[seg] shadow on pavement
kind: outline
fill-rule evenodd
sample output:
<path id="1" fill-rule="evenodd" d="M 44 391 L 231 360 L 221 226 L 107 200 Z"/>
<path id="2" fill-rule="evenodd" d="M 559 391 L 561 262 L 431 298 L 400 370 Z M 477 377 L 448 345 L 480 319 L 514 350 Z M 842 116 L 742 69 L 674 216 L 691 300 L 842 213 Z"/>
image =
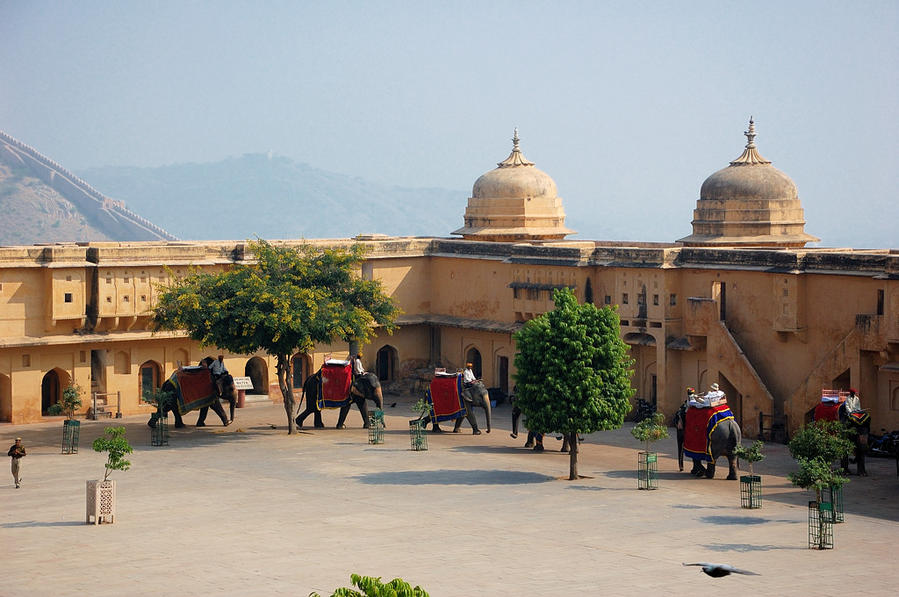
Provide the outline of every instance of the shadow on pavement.
<path id="1" fill-rule="evenodd" d="M 500 470 L 462 470 L 440 469 L 441 470 L 417 471 L 375 472 L 358 475 L 354 478 L 362 483 L 376 485 L 510 485 L 540 483 L 554 481 L 555 477 L 529 472 L 508 471 Z"/>
<path id="2" fill-rule="evenodd" d="M 774 520 L 763 518 L 758 518 L 746 516 L 703 516 L 698 519 L 699 521 L 710 524 L 729 525 L 755 525 L 775 522 L 778 523 L 798 523 L 798 521 L 792 520 Z"/>
<path id="3" fill-rule="evenodd" d="M 51 522 L 35 521 L 19 521 L 21 522 L 4 523 L 0 524 L 0 527 L 5 528 L 23 528 L 46 527 L 77 526 L 82 526 L 86 524 L 82 521 L 55 521 Z"/>
<path id="4" fill-rule="evenodd" d="M 721 552 L 753 552 L 760 551 L 783 550 L 807 550 L 807 547 L 789 546 L 765 545 L 741 544 L 728 544 L 712 544 L 700 546 L 712 551 Z"/>

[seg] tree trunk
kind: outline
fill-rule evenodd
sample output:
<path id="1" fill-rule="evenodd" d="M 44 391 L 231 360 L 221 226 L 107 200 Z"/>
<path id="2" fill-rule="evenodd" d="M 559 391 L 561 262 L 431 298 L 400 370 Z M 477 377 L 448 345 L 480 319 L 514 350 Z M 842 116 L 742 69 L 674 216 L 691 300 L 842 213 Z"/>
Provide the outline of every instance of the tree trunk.
<path id="1" fill-rule="evenodd" d="M 569 480 L 577 480 L 578 478 L 577 464 L 578 446 L 578 432 L 573 432 L 569 434 L 569 453 L 570 467 Z"/>
<path id="2" fill-rule="evenodd" d="M 296 433 L 295 406 L 293 393 L 290 386 L 291 376 L 291 365 L 289 355 L 277 354 L 277 370 L 279 385 L 283 398 L 284 406 L 287 417 L 288 425 L 288 435 Z"/>

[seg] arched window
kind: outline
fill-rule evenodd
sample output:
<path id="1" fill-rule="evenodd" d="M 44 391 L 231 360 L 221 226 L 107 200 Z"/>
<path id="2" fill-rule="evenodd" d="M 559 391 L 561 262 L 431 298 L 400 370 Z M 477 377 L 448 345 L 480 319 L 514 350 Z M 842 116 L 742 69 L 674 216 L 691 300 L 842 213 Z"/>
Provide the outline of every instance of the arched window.
<path id="1" fill-rule="evenodd" d="M 5 422 L 10 422 L 12 418 L 11 382 L 8 376 L 0 374 L 0 421 Z"/>
<path id="2" fill-rule="evenodd" d="M 482 377 L 482 364 L 481 353 L 476 348 L 472 347 L 467 351 L 466 358 L 466 363 L 472 363 L 472 370 L 475 376 L 479 379 Z"/>
<path id="3" fill-rule="evenodd" d="M 397 352 L 395 348 L 389 345 L 386 345 L 378 350 L 376 357 L 376 372 L 380 381 L 393 381 L 395 377 L 395 370 L 397 359 Z"/>
<path id="4" fill-rule="evenodd" d="M 161 386 L 162 380 L 161 367 L 154 361 L 147 361 L 140 365 L 139 373 L 140 377 L 140 386 L 141 398 Z"/>

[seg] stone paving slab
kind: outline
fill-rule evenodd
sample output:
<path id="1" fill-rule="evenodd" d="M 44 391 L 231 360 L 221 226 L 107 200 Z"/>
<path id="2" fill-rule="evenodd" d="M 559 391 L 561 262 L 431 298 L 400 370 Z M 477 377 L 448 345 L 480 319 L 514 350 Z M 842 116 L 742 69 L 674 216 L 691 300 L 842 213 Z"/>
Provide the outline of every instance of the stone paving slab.
<path id="1" fill-rule="evenodd" d="M 0 562 L 0 596 L 100 595 L 305 595 L 314 590 L 324 594 L 349 583 L 350 573 L 402 578 L 426 588 L 434 597 L 485 595 L 676 595 L 719 589 L 766 595 L 882 595 L 895 587 L 895 541 L 899 527 L 899 485 L 893 460 L 869 459 L 870 477 L 853 479 L 845 488 L 846 522 L 835 526 L 835 550 L 822 552 L 807 549 L 807 493 L 792 487 L 784 476 L 794 467 L 784 445 L 768 444 L 767 459 L 755 467 L 764 480 L 763 509 L 740 509 L 738 482 L 696 479 L 677 471 L 672 438 L 659 443 L 660 490 L 638 492 L 634 472 L 639 445 L 625 429 L 591 434 L 581 448 L 579 471 L 585 478 L 568 482 L 568 456 L 556 451 L 560 443 L 551 438 L 543 455 L 521 448 L 525 437 L 509 438 L 509 406 L 496 408 L 494 433 L 473 436 L 465 424 L 463 434 L 429 434 L 429 451 L 411 452 L 407 429 L 411 400 L 400 399 L 396 408 L 388 408 L 385 445 L 369 446 L 357 413 L 350 413 L 348 430 L 311 430 L 287 436 L 282 405 L 257 405 L 238 410 L 236 424 L 172 431 L 170 447 L 150 448 L 146 417 L 82 422 L 80 453 L 59 455 L 60 421 L 20 426 L 0 425 L 0 445 L 8 447 L 17 434 L 23 437 L 29 454 L 23 462 L 23 488 L 15 490 L 7 467 L 0 479 L 0 537 L 5 553 Z M 124 424 L 135 451 L 130 472 L 113 472 L 118 494 L 116 523 L 84 525 L 85 481 L 102 475 L 104 456 L 90 451 L 90 443 L 108 424 Z M 712 579 L 682 561 L 724 562 L 763 574 Z M 324 421 L 333 427 L 337 413 L 327 412 Z"/>

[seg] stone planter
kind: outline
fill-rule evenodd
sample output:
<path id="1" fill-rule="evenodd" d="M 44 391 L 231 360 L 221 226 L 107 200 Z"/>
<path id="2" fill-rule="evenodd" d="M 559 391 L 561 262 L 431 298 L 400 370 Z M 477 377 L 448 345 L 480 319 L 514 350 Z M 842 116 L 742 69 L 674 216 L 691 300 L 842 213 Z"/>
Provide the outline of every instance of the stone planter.
<path id="1" fill-rule="evenodd" d="M 114 523 L 115 515 L 116 488 L 114 480 L 88 480 L 86 483 L 86 524 Z"/>
<path id="2" fill-rule="evenodd" d="M 811 500 L 808 504 L 808 548 L 822 550 L 833 549 L 833 525 L 832 521 L 833 517 L 832 504 L 824 502 L 820 503 Z"/>
<path id="3" fill-rule="evenodd" d="M 748 509 L 754 509 L 761 508 L 762 504 L 761 491 L 761 477 L 757 475 L 742 475 L 740 479 L 741 507 Z"/>
<path id="4" fill-rule="evenodd" d="M 385 426 L 384 419 L 384 414 L 382 410 L 376 408 L 369 416 L 369 427 L 368 434 L 369 444 L 375 445 L 384 443 L 384 430 Z"/>
<path id="5" fill-rule="evenodd" d="M 638 489 L 643 489 L 650 490 L 658 488 L 657 453 L 653 452 L 638 452 L 638 466 L 637 471 Z"/>
<path id="6" fill-rule="evenodd" d="M 80 432 L 80 421 L 72 419 L 73 420 L 65 420 L 63 428 L 62 449 L 61 447 L 62 454 L 73 454 L 78 452 L 78 448 Z"/>
<path id="7" fill-rule="evenodd" d="M 411 446 L 412 451 L 428 451 L 428 444 L 425 426 L 419 419 L 409 421 L 409 427 Z"/>

